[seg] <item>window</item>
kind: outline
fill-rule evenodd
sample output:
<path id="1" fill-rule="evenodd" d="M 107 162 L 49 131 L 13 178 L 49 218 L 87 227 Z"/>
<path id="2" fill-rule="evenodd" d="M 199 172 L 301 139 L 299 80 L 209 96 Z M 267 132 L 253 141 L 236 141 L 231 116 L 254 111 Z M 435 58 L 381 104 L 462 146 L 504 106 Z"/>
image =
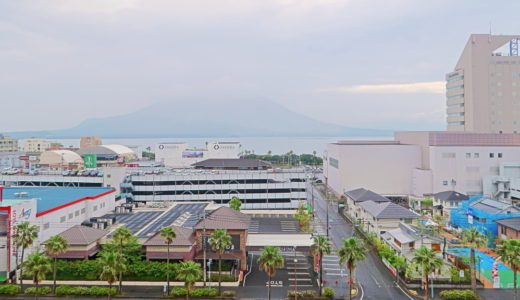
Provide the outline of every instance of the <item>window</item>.
<path id="1" fill-rule="evenodd" d="M 447 117 L 453 117 L 464 116 L 464 112 L 458 112 L 456 113 L 449 113 L 448 112 Z"/>
<path id="2" fill-rule="evenodd" d="M 442 153 L 442 158 L 454 158 L 456 157 L 456 153 Z"/>
<path id="3" fill-rule="evenodd" d="M 98 208 L 96 204 L 93 208 L 93 211 L 97 211 Z"/>
<path id="4" fill-rule="evenodd" d="M 66 220 L 66 216 L 62 216 L 60 219 L 60 223 L 64 223 Z"/>
<path id="5" fill-rule="evenodd" d="M 503 156 L 503 154 L 502 153 L 498 153 L 498 158 L 502 158 Z"/>
<path id="6" fill-rule="evenodd" d="M 501 234 L 505 235 L 507 234 L 507 230 L 506 227 L 505 227 L 501 225 L 498 226 L 500 226 L 500 230 Z"/>
<path id="7" fill-rule="evenodd" d="M 489 153 L 489 157 L 491 158 L 494 158 L 494 153 Z"/>
<path id="8" fill-rule="evenodd" d="M 80 212 L 81 211 L 77 210 L 76 209 L 75 214 L 76 217 L 79 216 Z"/>
<path id="9" fill-rule="evenodd" d="M 87 209 L 83 208 L 81 210 L 81 214 L 85 214 L 86 210 Z"/>
<path id="10" fill-rule="evenodd" d="M 466 153 L 465 156 L 467 158 L 471 158 L 471 153 Z"/>
<path id="11" fill-rule="evenodd" d="M 474 153 L 474 158 L 479 158 L 479 153 Z"/>
<path id="12" fill-rule="evenodd" d="M 458 95 L 448 96 L 447 99 L 450 100 L 462 98 L 464 98 L 464 94 L 456 94 Z"/>
<path id="13" fill-rule="evenodd" d="M 445 186 L 449 185 L 448 184 L 448 181 L 446 180 L 441 182 L 443 183 L 442 184 Z"/>
<path id="14" fill-rule="evenodd" d="M 459 103 L 457 104 L 447 105 L 448 110 L 449 109 L 454 108 L 464 107 L 464 103 Z"/>
<path id="15" fill-rule="evenodd" d="M 334 167 L 335 168 L 339 168 L 339 161 L 337 159 L 330 157 L 329 162 L 330 166 Z"/>
<path id="16" fill-rule="evenodd" d="M 450 91 L 462 89 L 464 88 L 464 85 L 456 85 L 458 86 L 448 87 L 445 89 L 448 91 Z"/>
<path id="17" fill-rule="evenodd" d="M 448 122 L 448 125 L 451 126 L 458 126 L 463 125 L 466 123 L 463 121 L 458 121 L 454 122 Z"/>
<path id="18" fill-rule="evenodd" d="M 69 213 L 68 218 L 69 220 L 73 218 L 73 213 Z"/>
<path id="19" fill-rule="evenodd" d="M 43 229 L 46 230 L 50 228 L 50 223 L 46 222 L 48 223 L 46 223 L 43 225 Z"/>

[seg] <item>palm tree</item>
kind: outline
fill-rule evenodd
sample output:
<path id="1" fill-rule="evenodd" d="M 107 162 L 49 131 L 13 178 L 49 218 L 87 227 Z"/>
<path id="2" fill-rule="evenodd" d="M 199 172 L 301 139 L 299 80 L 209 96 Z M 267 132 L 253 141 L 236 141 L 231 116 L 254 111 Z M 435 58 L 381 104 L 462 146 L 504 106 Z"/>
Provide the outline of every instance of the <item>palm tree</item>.
<path id="1" fill-rule="evenodd" d="M 190 295 L 190 291 L 193 286 L 198 279 L 202 276 L 201 265 L 192 261 L 187 261 L 179 264 L 177 271 L 176 279 L 184 281 L 187 291 L 186 299 L 188 300 Z"/>
<path id="2" fill-rule="evenodd" d="M 117 228 L 114 232 L 112 239 L 117 246 L 118 246 L 119 250 L 118 250 L 122 257 L 123 255 L 124 257 L 124 250 L 125 244 L 129 242 L 133 236 L 132 232 L 126 227 L 122 226 Z M 122 293 L 123 270 L 121 269 L 119 272 L 119 282 L 118 293 Z"/>
<path id="3" fill-rule="evenodd" d="M 428 300 L 429 296 L 428 286 L 429 274 L 442 266 L 443 262 L 441 258 L 436 255 L 436 251 L 429 249 L 422 245 L 419 249 L 414 252 L 414 256 L 411 260 L 422 268 L 423 279 L 425 282 L 425 299 Z"/>
<path id="4" fill-rule="evenodd" d="M 242 204 L 241 200 L 237 197 L 232 197 L 229 203 L 230 208 L 236 211 L 240 211 L 240 208 Z"/>
<path id="5" fill-rule="evenodd" d="M 396 278 L 398 285 L 399 283 L 399 272 L 405 270 L 407 266 L 407 262 L 405 257 L 400 256 L 396 256 L 393 261 L 392 264 L 395 268 L 396 270 Z"/>
<path id="6" fill-rule="evenodd" d="M 349 299 L 352 299 L 352 284 L 354 283 L 353 278 L 353 274 L 358 262 L 363 260 L 366 258 L 367 250 L 365 246 L 360 239 L 353 237 L 343 240 L 344 244 L 338 251 L 338 255 L 340 259 L 340 264 L 345 264 L 349 272 Z"/>
<path id="7" fill-rule="evenodd" d="M 496 251 L 499 257 L 504 263 L 509 264 L 513 272 L 514 290 L 514 299 L 517 300 L 517 269 L 520 265 L 520 240 L 516 239 L 507 239 L 509 240 L 504 240 L 497 246 Z"/>
<path id="8" fill-rule="evenodd" d="M 323 261 L 323 255 L 326 254 L 330 254 L 332 249 L 332 245 L 331 243 L 326 236 L 315 236 L 313 239 L 313 253 L 319 257 L 319 262 L 320 282 L 319 280 L 320 288 L 320 296 L 322 295 L 323 281 L 323 271 L 322 273 L 323 267 L 322 265 Z"/>
<path id="9" fill-rule="evenodd" d="M 68 243 L 66 239 L 59 235 L 55 235 L 48 239 L 45 243 L 45 249 L 48 254 L 53 256 L 54 258 L 53 269 L 53 293 L 57 292 L 56 291 L 56 270 L 57 256 L 62 253 L 66 251 L 68 247 Z"/>
<path id="10" fill-rule="evenodd" d="M 23 265 L 24 255 L 25 249 L 31 246 L 38 236 L 38 227 L 29 223 L 29 222 L 25 221 L 16 226 L 16 232 L 14 236 L 17 252 L 21 247 L 21 256 L 20 265 Z M 23 274 L 23 268 L 20 268 L 20 287 L 23 292 L 23 280 L 22 282 Z M 16 260 L 17 270 L 19 265 L 17 258 Z"/>
<path id="11" fill-rule="evenodd" d="M 124 256 L 118 252 L 110 251 L 102 251 L 97 261 L 97 262 L 101 270 L 100 279 L 107 281 L 109 285 L 108 294 L 108 299 L 112 298 L 111 297 L 112 291 L 112 286 L 117 280 L 120 273 L 126 269 L 126 260 Z"/>
<path id="12" fill-rule="evenodd" d="M 481 233 L 474 227 L 468 229 L 463 229 L 461 235 L 461 239 L 462 243 L 466 245 L 466 247 L 470 248 L 470 272 L 471 284 L 473 292 L 476 293 L 476 282 L 475 259 L 475 249 L 481 248 L 487 245 L 487 236 Z"/>
<path id="13" fill-rule="evenodd" d="M 165 243 L 167 243 L 167 293 L 169 296 L 170 292 L 170 245 L 176 237 L 176 233 L 172 227 L 165 227 L 160 230 L 160 235 L 165 239 Z"/>
<path id="14" fill-rule="evenodd" d="M 275 275 L 277 268 L 284 268 L 284 258 L 280 253 L 280 249 L 277 247 L 267 246 L 263 247 L 260 255 L 257 261 L 259 268 L 266 272 L 268 276 L 268 300 L 272 299 L 271 298 L 271 277 Z"/>
<path id="15" fill-rule="evenodd" d="M 212 249 L 218 253 L 219 257 L 219 295 L 221 291 L 221 274 L 222 256 L 226 250 L 232 246 L 231 236 L 227 234 L 227 230 L 223 229 L 216 229 L 210 237 L 209 243 Z"/>
<path id="16" fill-rule="evenodd" d="M 35 252 L 28 256 L 27 261 L 23 264 L 22 268 L 24 268 L 31 277 L 36 288 L 35 298 L 38 299 L 39 286 L 39 282 L 45 279 L 45 274 L 51 271 L 52 267 L 50 259 L 43 253 L 39 252 Z"/>

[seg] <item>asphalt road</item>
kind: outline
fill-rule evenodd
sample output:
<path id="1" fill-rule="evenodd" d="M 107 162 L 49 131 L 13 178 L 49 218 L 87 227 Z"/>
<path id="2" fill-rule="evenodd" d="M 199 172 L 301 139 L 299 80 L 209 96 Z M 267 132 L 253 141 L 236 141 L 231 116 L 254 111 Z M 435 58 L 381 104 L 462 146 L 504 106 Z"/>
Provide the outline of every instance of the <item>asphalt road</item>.
<path id="1" fill-rule="evenodd" d="M 366 259 L 358 264 L 354 278 L 363 286 L 363 299 L 368 300 L 379 300 L 410 299 L 409 296 L 400 290 L 395 283 L 395 279 L 382 263 L 380 262 L 378 257 L 370 251 Z M 352 225 L 346 222 L 338 213 L 336 203 L 331 203 L 328 210 L 329 216 L 329 237 L 336 249 L 341 247 L 343 239 L 351 237 L 353 230 Z M 326 232 L 326 219 L 327 203 L 322 197 L 318 190 L 314 187 L 309 187 L 309 191 L 314 192 L 314 205 L 315 217 L 324 227 Z M 327 286 L 334 287 L 335 282 L 327 282 Z M 343 273 L 347 274 L 346 269 Z M 324 276 L 325 280 L 328 277 Z"/>

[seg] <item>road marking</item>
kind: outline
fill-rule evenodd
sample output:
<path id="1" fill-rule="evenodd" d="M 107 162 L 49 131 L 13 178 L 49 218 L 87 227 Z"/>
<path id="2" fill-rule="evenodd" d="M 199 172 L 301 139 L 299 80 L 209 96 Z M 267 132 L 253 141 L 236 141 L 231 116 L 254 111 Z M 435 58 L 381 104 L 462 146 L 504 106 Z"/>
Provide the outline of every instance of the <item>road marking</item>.
<path id="1" fill-rule="evenodd" d="M 344 275 L 345 274 L 335 273 L 327 273 L 324 275 L 331 276 L 339 276 L 343 277 Z"/>
<path id="2" fill-rule="evenodd" d="M 379 283 L 372 274 L 369 274 L 374 281 L 378 287 L 382 287 L 381 286 Z"/>
<path id="3" fill-rule="evenodd" d="M 414 298 L 413 298 L 409 295 L 407 294 L 409 293 L 407 293 L 402 289 L 398 283 L 396 283 L 397 286 L 409 299 L 414 300 Z"/>
<path id="4" fill-rule="evenodd" d="M 307 272 L 288 272 L 289 275 L 309 275 L 309 273 Z"/>

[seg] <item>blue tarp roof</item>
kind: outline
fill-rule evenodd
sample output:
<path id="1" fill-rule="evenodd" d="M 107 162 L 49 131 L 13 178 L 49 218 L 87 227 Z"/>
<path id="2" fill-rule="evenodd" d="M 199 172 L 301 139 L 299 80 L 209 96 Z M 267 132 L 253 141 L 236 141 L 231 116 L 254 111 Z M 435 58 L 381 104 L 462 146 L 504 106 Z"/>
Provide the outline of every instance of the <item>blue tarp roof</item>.
<path id="1" fill-rule="evenodd" d="M 45 211 L 74 201 L 86 197 L 93 197 L 111 190 L 113 188 L 89 187 L 6 187 L 3 191 L 3 198 L 10 200 L 20 200 L 37 198 L 37 213 Z M 15 195 L 15 193 L 24 193 L 22 192 L 28 193 L 27 196 L 20 197 Z"/>

